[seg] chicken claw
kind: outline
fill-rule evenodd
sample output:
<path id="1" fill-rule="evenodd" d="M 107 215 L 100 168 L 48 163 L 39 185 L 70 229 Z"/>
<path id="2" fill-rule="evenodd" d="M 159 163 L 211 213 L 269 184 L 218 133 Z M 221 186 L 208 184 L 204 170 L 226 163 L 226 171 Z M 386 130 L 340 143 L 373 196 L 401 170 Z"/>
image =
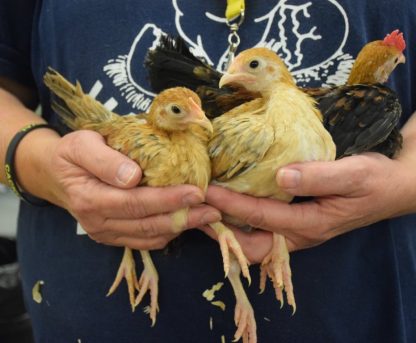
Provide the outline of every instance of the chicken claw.
<path id="1" fill-rule="evenodd" d="M 228 278 L 232 286 L 236 299 L 236 304 L 234 318 L 237 329 L 236 333 L 235 333 L 233 342 L 236 342 L 242 338 L 243 338 L 243 343 L 257 343 L 256 322 L 253 309 L 243 287 L 240 277 L 240 265 L 233 253 L 230 253 L 230 270 Z"/>
<path id="2" fill-rule="evenodd" d="M 273 284 L 276 293 L 276 297 L 282 308 L 284 303 L 283 290 L 286 292 L 287 300 L 289 305 L 292 306 L 292 313 L 296 313 L 296 304 L 293 289 L 291 269 L 289 263 L 290 259 L 285 237 L 277 234 L 273 234 L 273 244 L 272 249 L 262 262 L 260 268 L 260 293 L 263 293 L 265 289 L 267 275 L 269 276 Z"/>
<path id="3" fill-rule="evenodd" d="M 125 247 L 123 257 L 120 265 L 115 279 L 107 294 L 108 297 L 115 292 L 124 277 L 127 283 L 130 303 L 131 304 L 132 312 L 134 312 L 135 308 L 135 290 L 139 291 L 139 284 L 137 280 L 136 272 L 135 267 L 135 262 L 133 256 L 132 249 Z"/>
<path id="4" fill-rule="evenodd" d="M 144 265 L 144 269 L 140 278 L 139 283 L 139 293 L 136 298 L 134 306 L 138 306 L 141 302 L 148 289 L 150 293 L 150 305 L 145 307 L 144 312 L 149 315 L 152 322 L 152 327 L 155 325 L 157 312 L 159 312 L 158 297 L 158 273 L 154 265 L 149 252 L 145 250 L 140 251 Z"/>
<path id="5" fill-rule="evenodd" d="M 234 253 L 241 267 L 242 273 L 244 277 L 248 280 L 249 286 L 251 283 L 251 278 L 250 273 L 248 268 L 249 264 L 248 260 L 244 254 L 241 247 L 234 234 L 233 231 L 220 222 L 209 224 L 212 229 L 217 233 L 221 251 L 223 258 L 225 277 L 227 277 L 229 273 L 230 269 L 230 253 L 229 248 Z"/>

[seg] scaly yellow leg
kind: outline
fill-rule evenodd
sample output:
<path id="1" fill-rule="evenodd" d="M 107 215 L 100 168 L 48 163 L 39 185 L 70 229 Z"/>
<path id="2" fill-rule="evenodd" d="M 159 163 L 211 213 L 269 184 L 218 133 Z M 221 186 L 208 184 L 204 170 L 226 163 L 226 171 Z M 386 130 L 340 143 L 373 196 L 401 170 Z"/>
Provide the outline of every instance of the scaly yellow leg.
<path id="1" fill-rule="evenodd" d="M 227 278 L 230 268 L 230 249 L 236 256 L 241 267 L 242 273 L 247 280 L 250 285 L 251 283 L 251 278 L 248 266 L 249 266 L 248 260 L 244 254 L 241 247 L 234 234 L 233 231 L 220 222 L 209 224 L 209 225 L 217 234 L 223 259 L 225 275 Z"/>
<path id="2" fill-rule="evenodd" d="M 127 283 L 129 296 L 129 300 L 134 313 L 135 307 L 135 290 L 139 290 L 139 284 L 137 280 L 136 272 L 135 267 L 135 262 L 133 256 L 132 249 L 125 247 L 123 257 L 120 265 L 115 279 L 107 294 L 109 297 L 117 289 L 123 278 L 125 278 Z"/>
<path id="3" fill-rule="evenodd" d="M 149 251 L 145 250 L 140 250 L 141 255 L 144 266 L 144 269 L 141 275 L 139 282 L 139 293 L 134 304 L 135 306 L 139 305 L 147 291 L 149 291 L 151 300 L 149 306 L 145 307 L 145 313 L 149 314 L 153 326 L 155 325 L 157 312 L 159 311 L 158 298 L 158 273 L 152 260 Z"/>
<path id="4" fill-rule="evenodd" d="M 230 253 L 230 269 L 228 277 L 233 289 L 236 299 L 236 303 L 234 319 L 237 327 L 237 330 L 234 336 L 234 342 L 238 341 L 242 336 L 243 340 L 243 343 L 257 343 L 256 322 L 253 309 L 249 301 L 240 278 L 240 265 L 233 253 Z"/>
<path id="5" fill-rule="evenodd" d="M 276 293 L 276 297 L 281 304 L 281 308 L 284 304 L 283 289 L 286 293 L 288 304 L 292 307 L 293 315 L 296 311 L 296 305 L 292 281 L 292 275 L 290 265 L 290 258 L 285 237 L 274 233 L 273 236 L 273 245 L 271 250 L 261 263 L 260 280 L 260 293 L 264 293 L 267 276 L 271 279 Z"/>

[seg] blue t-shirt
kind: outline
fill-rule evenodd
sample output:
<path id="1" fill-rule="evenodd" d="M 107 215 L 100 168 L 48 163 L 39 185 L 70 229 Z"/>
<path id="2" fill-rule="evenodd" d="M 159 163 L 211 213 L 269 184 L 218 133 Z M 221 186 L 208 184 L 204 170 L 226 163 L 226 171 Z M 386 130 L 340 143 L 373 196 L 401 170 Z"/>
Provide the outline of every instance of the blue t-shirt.
<path id="1" fill-rule="evenodd" d="M 132 315 L 124 283 L 109 299 L 105 296 L 114 278 L 122 256 L 122 249 L 97 244 L 86 236 L 76 235 L 76 222 L 65 210 L 55 207 L 37 208 L 22 203 L 18 223 L 19 252 L 26 302 L 33 321 L 36 341 L 40 343 L 79 343 L 220 342 L 222 334 L 230 342 L 234 332 L 234 299 L 228 282 L 216 296 L 228 306 L 224 312 L 208 303 L 201 295 L 204 290 L 224 279 L 218 244 L 197 230 L 184 233 L 178 247 L 168 254 L 159 251 L 151 252 L 160 275 L 159 313 L 155 327 L 151 328 L 149 318 L 139 308 Z M 142 112 L 148 109 L 153 97 L 143 66 L 145 53 L 163 33 L 179 34 L 188 42 L 194 53 L 220 68 L 224 61 L 229 30 L 223 20 L 226 1 L 156 0 L 148 2 L 133 0 L 75 0 L 69 1 L 1 0 L 0 5 L 0 74 L 38 89 L 45 119 L 57 124 L 57 117 L 50 109 L 49 94 L 41 80 L 49 65 L 72 81 L 79 80 L 86 91 L 113 111 L 122 114 Z M 416 214 L 379 223 L 335 238 L 318 247 L 293 253 L 291 262 L 298 309 L 293 318 L 287 305 L 281 311 L 270 283 L 264 295 L 258 295 L 258 265 L 251 268 L 253 283 L 247 290 L 257 317 L 259 342 L 416 342 Z M 271 47 L 284 59 L 300 85 L 320 86 L 344 83 L 358 50 L 368 41 L 378 39 L 397 28 L 404 32 L 409 47 L 405 51 L 407 63 L 398 67 L 388 84 L 399 93 L 404 111 L 403 123 L 416 108 L 416 57 L 413 47 L 416 42 L 416 2 L 409 0 L 372 1 L 338 0 L 247 0 L 246 20 L 240 30 L 242 49 L 260 45 Z M 44 280 L 43 302 L 39 305 L 32 300 L 31 289 L 38 280 Z M 137 257 L 138 274 L 143 265 Z"/>

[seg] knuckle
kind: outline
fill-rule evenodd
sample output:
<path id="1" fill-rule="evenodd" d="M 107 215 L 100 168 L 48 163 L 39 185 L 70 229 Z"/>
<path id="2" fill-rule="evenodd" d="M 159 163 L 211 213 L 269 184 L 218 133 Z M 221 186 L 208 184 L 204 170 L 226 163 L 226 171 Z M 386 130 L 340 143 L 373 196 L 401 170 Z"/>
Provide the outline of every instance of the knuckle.
<path id="1" fill-rule="evenodd" d="M 91 146 L 91 141 L 98 138 L 102 140 L 103 139 L 98 133 L 88 130 L 79 130 L 64 136 L 62 142 L 62 148 L 72 160 L 79 163 L 81 161 L 86 149 Z"/>
<path id="2" fill-rule="evenodd" d="M 82 153 L 81 152 L 83 149 L 85 143 L 85 139 L 83 134 L 81 133 L 83 132 L 77 131 L 79 132 L 75 132 L 71 133 L 64 137 L 64 143 L 66 143 L 62 145 L 62 150 L 63 148 L 71 158 L 71 159 L 75 161 L 79 161 Z"/>
<path id="3" fill-rule="evenodd" d="M 80 218 L 78 220 L 82 227 L 88 234 L 89 235 L 94 236 L 94 240 L 101 239 L 102 239 L 101 235 L 102 235 L 104 231 L 102 227 L 96 220 L 97 219 L 87 218 Z"/>
<path id="4" fill-rule="evenodd" d="M 103 238 L 102 243 L 111 245 L 116 246 L 123 246 L 122 241 L 121 243 L 122 237 L 123 236 L 114 234 L 110 236 L 104 236 L 103 234 Z"/>
<path id="5" fill-rule="evenodd" d="M 85 192 L 80 192 L 77 194 L 69 194 L 69 208 L 70 206 L 72 212 L 78 217 L 83 218 L 87 218 L 89 217 L 95 212 L 96 208 L 95 204 L 91 200 Z"/>
<path id="6" fill-rule="evenodd" d="M 357 156 L 357 160 L 356 161 L 353 165 L 350 176 L 352 184 L 353 183 L 362 182 L 368 177 L 370 169 L 369 162 L 369 160 L 367 156 Z"/>
<path id="7" fill-rule="evenodd" d="M 160 237 L 156 239 L 153 246 L 153 249 L 160 250 L 166 248 L 167 244 L 168 246 L 169 240 L 165 237 Z"/>
<path id="8" fill-rule="evenodd" d="M 88 236 L 93 240 L 98 243 L 108 244 L 109 242 L 101 235 L 93 230 L 94 229 L 89 228 L 88 232 Z"/>
<path id="9" fill-rule="evenodd" d="M 124 202 L 123 207 L 125 210 L 127 215 L 132 218 L 142 218 L 147 216 L 148 215 L 147 206 L 146 200 L 141 197 L 137 197 L 129 196 L 125 198 Z"/>
<path id="10" fill-rule="evenodd" d="M 156 236 L 159 234 L 159 227 L 154 219 L 147 219 L 149 220 L 139 222 L 139 225 L 137 230 L 140 236 L 143 237 L 148 238 Z"/>
<path id="11" fill-rule="evenodd" d="M 301 242 L 301 246 L 305 247 L 313 247 L 318 245 L 327 240 L 325 236 L 330 230 L 330 226 L 328 222 L 323 217 L 319 207 L 316 207 L 316 215 L 313 220 L 308 216 L 304 207 L 303 206 L 299 206 L 294 208 L 296 209 L 295 216 L 297 220 L 294 224 L 294 226 L 291 231 L 296 238 L 296 240 Z M 305 223 L 309 223 L 310 224 L 305 226 Z"/>
<path id="12" fill-rule="evenodd" d="M 247 224 L 248 224 L 254 227 L 260 228 L 264 228 L 266 223 L 265 216 L 264 212 L 262 210 L 258 209 L 258 210 L 250 212 L 247 216 L 246 219 Z"/>

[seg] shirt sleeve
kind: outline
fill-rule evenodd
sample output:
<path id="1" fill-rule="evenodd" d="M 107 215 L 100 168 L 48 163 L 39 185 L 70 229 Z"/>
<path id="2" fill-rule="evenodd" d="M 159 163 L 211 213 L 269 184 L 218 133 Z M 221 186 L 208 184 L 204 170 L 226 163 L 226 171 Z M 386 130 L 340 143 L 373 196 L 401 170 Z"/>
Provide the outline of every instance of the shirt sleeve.
<path id="1" fill-rule="evenodd" d="M 36 0 L 0 0 L 0 76 L 12 79 L 26 86 L 33 87 L 34 83 L 33 75 L 31 69 L 31 59 L 30 54 L 32 31 Z"/>

